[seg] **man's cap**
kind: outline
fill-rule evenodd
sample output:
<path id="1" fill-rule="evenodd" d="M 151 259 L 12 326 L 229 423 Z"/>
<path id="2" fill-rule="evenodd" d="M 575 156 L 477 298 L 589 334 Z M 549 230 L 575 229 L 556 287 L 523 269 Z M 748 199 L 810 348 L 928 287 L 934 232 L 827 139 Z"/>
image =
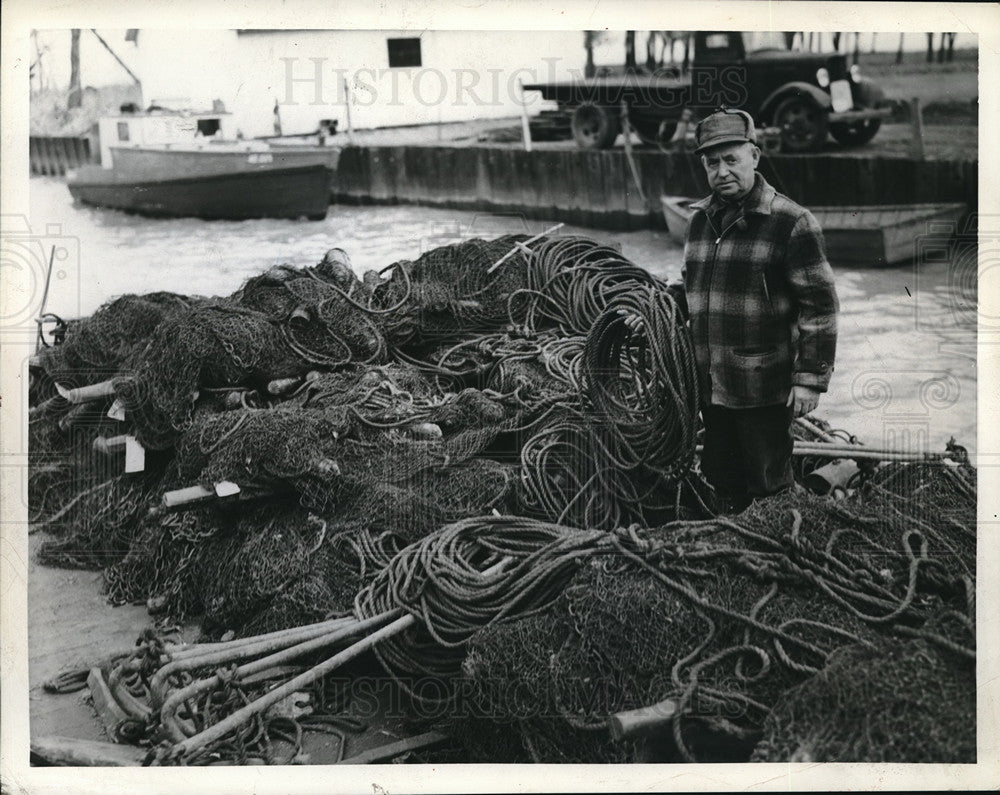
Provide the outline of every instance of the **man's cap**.
<path id="1" fill-rule="evenodd" d="M 733 109 L 723 109 L 704 118 L 696 127 L 695 134 L 697 146 L 694 153 L 699 154 L 710 148 L 724 144 L 740 142 L 748 142 L 756 144 L 756 133 L 752 117 L 744 111 Z"/>

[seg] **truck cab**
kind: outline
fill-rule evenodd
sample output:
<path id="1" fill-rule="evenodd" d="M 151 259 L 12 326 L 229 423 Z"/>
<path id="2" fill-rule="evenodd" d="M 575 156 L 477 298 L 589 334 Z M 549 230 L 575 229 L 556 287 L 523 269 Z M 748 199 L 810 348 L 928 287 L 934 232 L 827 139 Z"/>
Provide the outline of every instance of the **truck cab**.
<path id="1" fill-rule="evenodd" d="M 861 76 L 858 66 L 848 67 L 846 55 L 792 50 L 782 32 L 699 31 L 692 34 L 693 56 L 686 70 L 660 69 L 651 74 L 630 74 L 554 83 L 526 85 L 525 90 L 539 90 L 545 99 L 554 100 L 571 115 L 571 126 L 578 145 L 585 148 L 604 148 L 611 146 L 622 128 L 623 108 L 627 111 L 630 126 L 646 141 L 664 143 L 672 137 L 683 110 L 688 109 L 696 121 L 721 106 L 740 108 L 750 113 L 758 126 L 779 128 L 782 151 L 795 153 L 821 150 L 829 133 L 844 146 L 862 145 L 872 139 L 889 113 L 885 95 L 878 86 Z"/>
<path id="2" fill-rule="evenodd" d="M 848 68 L 847 55 L 839 53 L 823 53 L 789 49 L 783 32 L 699 32 L 694 35 L 695 53 L 691 68 L 692 88 L 691 107 L 696 117 L 703 117 L 721 104 L 749 111 L 758 125 L 780 128 L 783 151 L 797 152 L 816 151 L 822 147 L 828 132 L 843 145 L 860 145 L 872 139 L 889 112 L 884 94 L 875 84 L 861 76 L 858 66 Z"/>

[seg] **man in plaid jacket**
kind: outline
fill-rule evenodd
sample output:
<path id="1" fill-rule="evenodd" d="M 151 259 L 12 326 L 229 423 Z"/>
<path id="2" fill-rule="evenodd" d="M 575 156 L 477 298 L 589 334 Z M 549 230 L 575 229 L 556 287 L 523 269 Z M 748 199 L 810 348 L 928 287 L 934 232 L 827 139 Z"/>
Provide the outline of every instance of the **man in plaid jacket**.
<path id="1" fill-rule="evenodd" d="M 836 347 L 838 302 L 831 268 L 826 259 L 821 229 L 812 213 L 773 189 L 756 170 L 760 157 L 752 118 L 742 111 L 726 110 L 707 116 L 696 129 L 696 141 L 713 195 L 694 204 L 685 248 L 682 284 L 672 286 L 690 320 L 702 395 L 705 432 L 701 469 L 715 488 L 723 511 L 740 511 L 754 499 L 791 488 L 792 420 L 815 409 L 821 392 L 826 392 L 833 368 Z"/>

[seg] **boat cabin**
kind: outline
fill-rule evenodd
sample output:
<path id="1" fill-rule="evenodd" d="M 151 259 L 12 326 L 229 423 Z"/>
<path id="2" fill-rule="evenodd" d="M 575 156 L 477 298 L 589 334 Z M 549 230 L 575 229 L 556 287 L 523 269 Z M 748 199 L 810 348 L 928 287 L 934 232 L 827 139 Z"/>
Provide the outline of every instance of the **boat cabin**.
<path id="1" fill-rule="evenodd" d="M 119 115 L 103 117 L 99 120 L 101 163 L 104 168 L 112 168 L 111 147 L 141 147 L 177 144 L 192 144 L 200 139 L 211 140 L 232 140 L 236 137 L 232 125 L 232 115 L 224 111 L 196 112 L 154 109 L 153 110 L 132 112 L 122 111 Z"/>

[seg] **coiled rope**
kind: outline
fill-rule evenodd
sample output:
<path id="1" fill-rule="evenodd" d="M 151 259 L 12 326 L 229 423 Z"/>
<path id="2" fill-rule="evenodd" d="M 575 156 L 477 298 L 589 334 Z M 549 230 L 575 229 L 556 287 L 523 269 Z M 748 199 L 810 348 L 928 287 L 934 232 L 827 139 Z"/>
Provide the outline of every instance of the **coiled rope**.
<path id="1" fill-rule="evenodd" d="M 696 425 L 699 403 L 698 382 L 691 339 L 678 307 L 666 290 L 648 287 L 617 296 L 597 321 L 587 338 L 583 361 L 590 400 L 601 417 L 607 420 L 612 442 L 612 454 L 616 466 L 625 471 L 645 467 L 671 481 L 683 477 L 689 470 L 694 457 Z M 638 329 L 628 324 L 629 317 L 641 321 Z"/>

